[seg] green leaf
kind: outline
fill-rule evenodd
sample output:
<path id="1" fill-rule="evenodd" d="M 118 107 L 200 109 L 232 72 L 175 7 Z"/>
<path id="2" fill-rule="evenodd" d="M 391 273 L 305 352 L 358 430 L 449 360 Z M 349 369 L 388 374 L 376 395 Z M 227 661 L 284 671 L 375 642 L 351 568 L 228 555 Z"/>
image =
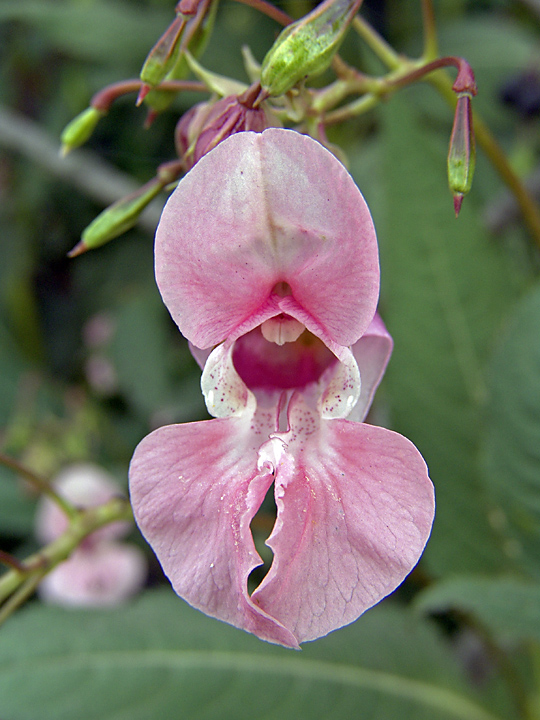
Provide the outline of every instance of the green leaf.
<path id="1" fill-rule="evenodd" d="M 488 377 L 489 397 L 485 412 L 486 429 L 483 449 L 486 489 L 497 507 L 494 518 L 507 539 L 505 547 L 509 555 L 536 577 L 540 575 L 540 428 L 540 286 L 536 286 L 517 306 L 495 350 Z"/>
<path id="2" fill-rule="evenodd" d="M 513 578 L 494 578 L 460 577 L 440 582 L 419 595 L 416 605 L 418 610 L 426 612 L 445 612 L 451 610 L 457 610 L 473 614 L 492 631 L 504 639 L 540 641 L 540 585 Z"/>
<path id="3" fill-rule="evenodd" d="M 505 559 L 488 519 L 488 506 L 484 497 L 478 464 L 480 404 L 485 394 L 484 366 L 494 334 L 506 309 L 518 293 L 521 282 L 504 252 L 489 238 L 481 222 L 474 189 L 466 199 L 459 220 L 455 219 L 444 170 L 448 138 L 432 127 L 416 109 L 414 102 L 417 92 L 427 92 L 424 87 L 401 92 L 383 109 L 383 176 L 384 200 L 380 220 L 375 217 L 381 247 L 382 313 L 396 344 L 387 374 L 393 427 L 411 439 L 419 448 L 427 462 L 437 495 L 437 510 L 434 528 L 425 556 L 431 570 L 438 574 L 500 567 Z"/>
<path id="4" fill-rule="evenodd" d="M 350 627 L 295 652 L 267 644 L 194 611 L 168 592 L 149 592 L 132 605 L 114 611 L 84 612 L 34 606 L 20 613 L 3 629 L 0 647 L 0 693 L 3 716 L 12 720 L 38 717 L 43 720 L 145 720 L 149 718 L 214 720 L 229 720 L 307 718 L 314 720 L 330 718 L 373 720 L 450 720 L 495 720 L 495 716 L 478 702 L 462 681 L 451 657 L 431 626 L 408 613 L 390 607 L 374 609 Z"/>

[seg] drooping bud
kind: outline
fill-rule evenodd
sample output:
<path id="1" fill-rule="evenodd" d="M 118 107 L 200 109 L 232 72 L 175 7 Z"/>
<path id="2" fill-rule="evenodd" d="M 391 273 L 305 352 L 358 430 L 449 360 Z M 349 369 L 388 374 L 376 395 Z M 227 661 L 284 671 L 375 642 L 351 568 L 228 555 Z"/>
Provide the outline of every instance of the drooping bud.
<path id="1" fill-rule="evenodd" d="M 316 76 L 328 68 L 344 37 L 350 23 L 360 7 L 362 0 L 325 0 L 317 8 L 300 20 L 286 27 L 280 34 L 263 60 L 261 71 L 261 86 L 271 95 L 280 95 L 285 93 L 301 80 L 309 76 Z"/>
<path id="2" fill-rule="evenodd" d="M 176 152 L 179 158 L 183 158 L 185 162 L 186 170 L 190 169 L 194 163 L 192 158 L 193 150 L 198 137 L 202 130 L 206 119 L 212 109 L 212 102 L 202 102 L 193 106 L 181 117 L 176 126 L 174 135 Z"/>
<path id="3" fill-rule="evenodd" d="M 91 106 L 86 109 L 70 121 L 61 134 L 61 143 L 62 141 L 61 153 L 64 157 L 71 150 L 80 146 L 86 142 L 90 137 L 99 121 L 106 113 Z"/>
<path id="4" fill-rule="evenodd" d="M 178 123 L 175 135 L 177 149 L 179 156 L 183 158 L 186 168 L 189 169 L 207 153 L 228 137 L 239 132 L 248 131 L 261 132 L 269 127 L 277 127 L 281 125 L 278 119 L 261 103 L 254 107 L 255 100 L 260 96 L 260 87 L 258 83 L 239 96 L 234 95 L 223 98 L 212 105 L 208 103 L 202 103 L 190 110 Z"/>
<path id="5" fill-rule="evenodd" d="M 467 92 L 461 92 L 458 96 L 447 162 L 449 186 L 454 198 L 454 206 L 456 218 L 459 214 L 463 198 L 471 189 L 475 165 L 475 142 L 472 118 L 471 99 L 471 94 Z"/>

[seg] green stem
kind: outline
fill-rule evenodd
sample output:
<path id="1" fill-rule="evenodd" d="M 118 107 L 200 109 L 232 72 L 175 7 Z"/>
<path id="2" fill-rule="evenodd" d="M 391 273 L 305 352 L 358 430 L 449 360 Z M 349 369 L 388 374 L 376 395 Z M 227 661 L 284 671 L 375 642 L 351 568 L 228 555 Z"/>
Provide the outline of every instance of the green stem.
<path id="1" fill-rule="evenodd" d="M 381 94 L 367 93 L 357 100 L 333 111 L 328 113 L 324 117 L 324 125 L 334 124 L 354 117 L 366 112 L 379 104 L 381 99 Z"/>
<path id="2" fill-rule="evenodd" d="M 16 460 L 0 452 L 0 464 L 9 468 L 32 484 L 42 493 L 47 496 L 61 508 L 68 518 L 74 518 L 78 512 L 76 508 L 54 491 L 49 482 L 21 464 Z"/>
<path id="3" fill-rule="evenodd" d="M 66 559 L 80 544 L 86 537 L 101 527 L 117 521 L 128 521 L 133 519 L 131 508 L 128 501 L 122 498 L 113 498 L 105 504 L 79 511 L 71 520 L 69 527 L 61 536 L 21 563 L 21 569 L 13 569 L 5 573 L 0 579 L 0 603 L 4 603 L 0 616 L 2 621 L 20 604 L 13 598 L 22 597 L 21 602 L 27 596 L 22 588 L 31 586 L 26 583 L 34 583 L 28 594 L 40 581 L 44 575 Z M 12 607 L 9 612 L 4 609 Z"/>
<path id="4" fill-rule="evenodd" d="M 41 570 L 35 572 L 24 581 L 4 604 L 0 609 L 0 625 L 17 609 L 21 606 L 24 602 L 35 590 L 45 575 L 48 570 Z"/>
<path id="5" fill-rule="evenodd" d="M 438 49 L 438 44 L 434 11 L 432 0 L 422 0 L 422 11 L 424 35 L 424 42 L 423 59 L 428 62 L 437 58 L 439 54 Z"/>

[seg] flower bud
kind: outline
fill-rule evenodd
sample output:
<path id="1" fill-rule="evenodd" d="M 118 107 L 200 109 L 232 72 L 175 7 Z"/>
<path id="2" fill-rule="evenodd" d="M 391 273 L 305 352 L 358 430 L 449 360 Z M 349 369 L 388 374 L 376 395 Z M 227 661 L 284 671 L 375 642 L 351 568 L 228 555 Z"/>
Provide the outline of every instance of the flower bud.
<path id="1" fill-rule="evenodd" d="M 239 96 L 230 96 L 223 98 L 212 105 L 208 103 L 202 103 L 190 110 L 181 120 L 178 124 L 175 136 L 177 151 L 184 160 L 185 165 L 188 170 L 207 153 L 228 137 L 239 132 L 248 131 L 261 132 L 267 128 L 280 126 L 280 122 L 261 104 L 253 108 L 252 103 L 259 93 L 260 88 L 258 85 Z"/>
<path id="2" fill-rule="evenodd" d="M 344 37 L 346 31 L 363 0 L 326 0 L 310 13 L 300 20 L 286 27 L 280 34 L 263 60 L 261 71 L 261 86 L 271 95 L 280 95 L 285 93 L 305 77 L 318 75 L 328 68 Z"/>
<path id="3" fill-rule="evenodd" d="M 139 216 L 144 209 L 150 202 L 162 189 L 165 183 L 161 182 L 159 178 L 155 178 L 132 194 L 115 202 L 96 217 L 86 228 L 82 233 L 81 240 L 68 254 L 69 257 L 75 257 L 91 249 L 97 248 L 125 232 L 136 224 Z"/>
<path id="4" fill-rule="evenodd" d="M 470 191 L 475 167 L 475 140 L 472 120 L 471 99 L 471 94 L 467 92 L 461 92 L 458 96 L 447 162 L 449 186 L 454 198 L 454 207 L 457 218 L 459 213 L 464 195 Z"/>
<path id="5" fill-rule="evenodd" d="M 61 154 L 66 155 L 69 151 L 82 145 L 90 138 L 98 122 L 106 113 L 91 106 L 86 109 L 69 122 L 61 134 L 61 141 L 62 143 Z"/>
<path id="6" fill-rule="evenodd" d="M 175 37 L 173 27 L 178 18 L 172 24 L 167 32 L 163 35 L 149 55 L 141 73 L 141 80 L 145 83 L 138 98 L 138 105 L 144 99 L 150 108 L 156 113 L 161 112 L 169 106 L 173 98 L 172 93 L 160 91 L 156 86 L 164 80 L 180 80 L 186 78 L 191 70 L 185 56 L 187 50 L 196 58 L 203 52 L 211 35 L 217 10 L 217 0 L 191 0 L 185 3 L 181 2 L 177 6 L 177 12 L 181 12 L 184 23 Z"/>
<path id="7" fill-rule="evenodd" d="M 151 50 L 146 59 L 140 74 L 140 78 L 143 83 L 136 104 L 140 104 L 152 87 L 154 87 L 160 83 L 174 66 L 176 62 L 180 45 L 180 39 L 186 24 L 186 19 L 183 14 L 179 14 Z"/>

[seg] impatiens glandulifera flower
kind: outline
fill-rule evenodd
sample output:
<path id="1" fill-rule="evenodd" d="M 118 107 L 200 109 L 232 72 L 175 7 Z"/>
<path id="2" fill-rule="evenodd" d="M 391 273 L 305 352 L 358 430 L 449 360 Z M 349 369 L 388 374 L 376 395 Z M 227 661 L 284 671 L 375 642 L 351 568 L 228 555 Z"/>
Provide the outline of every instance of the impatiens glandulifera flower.
<path id="1" fill-rule="evenodd" d="M 81 545 L 64 561 L 47 574 L 38 589 L 41 599 L 50 603 L 65 606 L 94 607 L 108 607 L 124 602 L 142 588 L 147 574 L 146 559 L 139 548 L 117 541 L 131 530 L 129 523 L 116 522 L 101 528 L 85 538 Z M 76 464 L 67 467 L 58 475 L 54 482 L 55 491 L 78 508 L 89 508 L 104 504 L 120 492 L 112 477 L 99 467 L 91 464 Z M 51 499 L 44 497 L 39 505 L 36 520 L 36 536 L 41 542 L 50 543 L 60 537 L 68 528 L 68 519 L 59 507 Z"/>
<path id="2" fill-rule="evenodd" d="M 411 443 L 396 432 L 362 423 L 390 356 L 392 341 L 376 312 L 379 288 L 378 251 L 374 227 L 365 201 L 344 167 L 316 141 L 293 131 L 273 128 L 260 133 L 244 132 L 231 136 L 202 158 L 181 181 L 165 207 L 156 235 L 155 258 L 157 281 L 165 303 L 203 368 L 202 387 L 212 420 L 158 428 L 139 443 L 130 466 L 130 490 L 136 521 L 157 555 L 176 592 L 196 608 L 267 640 L 294 648 L 349 623 L 396 588 L 418 561 L 429 535 L 434 513 L 433 489 L 422 457 Z M 250 596 L 247 577 L 260 563 L 249 525 L 273 483 L 278 516 L 267 543 L 275 554 L 269 572 Z"/>

